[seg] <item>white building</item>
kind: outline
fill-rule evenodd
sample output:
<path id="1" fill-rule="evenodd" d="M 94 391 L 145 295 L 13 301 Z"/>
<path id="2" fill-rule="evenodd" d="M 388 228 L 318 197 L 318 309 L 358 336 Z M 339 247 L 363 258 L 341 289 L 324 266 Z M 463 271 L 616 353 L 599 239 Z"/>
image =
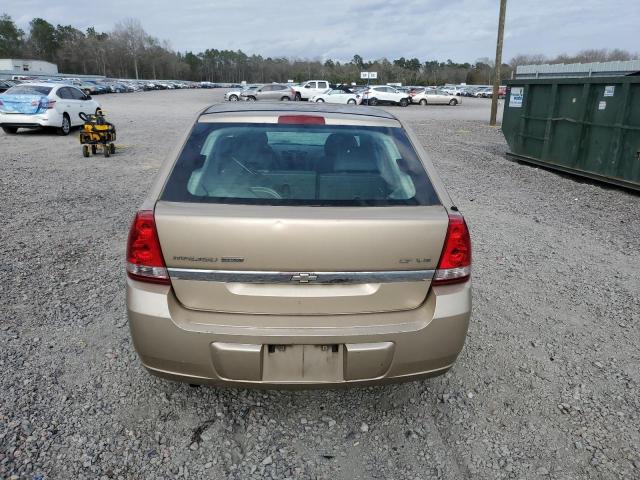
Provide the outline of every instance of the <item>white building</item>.
<path id="1" fill-rule="evenodd" d="M 39 75 L 50 75 L 59 73 L 57 65 L 49 62 L 39 60 L 17 59 L 0 59 L 0 72 L 10 72 L 15 74 L 26 75 L 32 74 Z"/>

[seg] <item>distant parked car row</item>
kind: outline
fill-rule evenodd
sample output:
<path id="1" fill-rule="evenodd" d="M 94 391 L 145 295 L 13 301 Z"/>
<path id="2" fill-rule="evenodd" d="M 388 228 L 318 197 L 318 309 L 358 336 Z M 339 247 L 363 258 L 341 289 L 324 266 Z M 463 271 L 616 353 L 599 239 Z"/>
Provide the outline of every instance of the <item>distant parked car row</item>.
<path id="1" fill-rule="evenodd" d="M 399 89 L 404 90 L 410 93 L 418 91 L 428 91 L 437 92 L 440 94 L 448 95 L 454 98 L 458 97 L 458 102 L 460 104 L 459 97 L 491 98 L 493 90 L 493 87 L 488 85 L 447 85 L 443 86 L 416 86 L 398 87 Z M 500 86 L 498 92 L 498 98 L 504 98 L 506 91 L 506 86 Z"/>
<path id="2" fill-rule="evenodd" d="M 463 102 L 461 98 L 449 93 L 445 89 L 432 87 L 395 87 L 388 85 L 332 85 L 326 80 L 310 80 L 299 85 L 279 84 L 259 84 L 247 85 L 243 88 L 235 88 L 228 90 L 225 94 L 225 101 L 251 101 L 264 100 L 301 101 L 305 100 L 309 102 L 354 105 L 374 105 L 389 104 L 405 107 L 411 104 L 428 105 L 444 104 L 454 106 Z"/>
<path id="3" fill-rule="evenodd" d="M 460 87 L 455 87 L 455 95 L 462 96 L 481 98 L 491 98 L 493 94 L 493 86 L 462 86 Z M 500 86 L 498 92 L 498 98 L 504 98 L 506 91 L 506 86 Z"/>
<path id="4" fill-rule="evenodd" d="M 72 85 L 88 95 L 95 95 L 111 93 L 123 93 L 154 90 L 167 90 L 191 88 L 203 88 L 200 82 L 175 81 L 171 80 L 139 80 L 102 78 L 96 79 L 65 77 L 53 77 L 45 79 L 37 79 L 28 77 L 24 77 L 18 80 L 12 80 L 0 79 L 0 93 L 12 86 L 18 83 L 47 82 L 45 83 Z"/>
<path id="5" fill-rule="evenodd" d="M 63 79 L 49 79 L 50 82 L 69 83 L 77 87 L 87 94 L 93 95 L 111 93 L 126 93 L 140 91 L 192 88 L 196 88 L 197 83 L 193 82 L 173 81 L 141 80 L 125 80 L 105 79 L 95 80 L 73 79 L 61 78 Z"/>

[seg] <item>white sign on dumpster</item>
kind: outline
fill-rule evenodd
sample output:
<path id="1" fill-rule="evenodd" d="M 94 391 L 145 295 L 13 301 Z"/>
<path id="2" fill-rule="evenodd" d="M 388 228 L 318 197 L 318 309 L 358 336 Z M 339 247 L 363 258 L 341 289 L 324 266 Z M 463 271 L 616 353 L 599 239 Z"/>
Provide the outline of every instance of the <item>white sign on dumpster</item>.
<path id="1" fill-rule="evenodd" d="M 521 108 L 523 100 L 523 93 L 524 87 L 512 87 L 511 89 L 509 101 L 509 107 Z"/>
<path id="2" fill-rule="evenodd" d="M 378 77 L 378 76 L 377 72 L 369 72 L 369 79 L 377 79 Z"/>
<path id="3" fill-rule="evenodd" d="M 361 72 L 360 75 L 361 75 L 361 79 L 369 79 L 369 72 Z"/>

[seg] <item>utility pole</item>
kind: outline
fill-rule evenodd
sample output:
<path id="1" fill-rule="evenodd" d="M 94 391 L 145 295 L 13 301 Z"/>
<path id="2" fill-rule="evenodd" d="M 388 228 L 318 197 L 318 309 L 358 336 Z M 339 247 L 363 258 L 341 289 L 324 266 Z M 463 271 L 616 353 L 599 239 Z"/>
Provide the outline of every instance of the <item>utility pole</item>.
<path id="1" fill-rule="evenodd" d="M 506 8 L 507 0 L 500 0 L 500 8 L 498 29 L 496 49 L 495 66 L 494 71 L 495 69 L 493 84 L 490 120 L 490 125 L 495 127 L 496 123 L 498 100 L 498 94 L 500 81 L 502 58 L 503 42 Z"/>

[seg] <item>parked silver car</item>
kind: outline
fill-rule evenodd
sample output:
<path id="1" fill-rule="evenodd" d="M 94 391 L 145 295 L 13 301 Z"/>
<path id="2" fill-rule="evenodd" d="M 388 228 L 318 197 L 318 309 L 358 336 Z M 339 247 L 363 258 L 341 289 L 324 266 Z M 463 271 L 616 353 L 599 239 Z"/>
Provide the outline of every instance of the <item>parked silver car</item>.
<path id="1" fill-rule="evenodd" d="M 249 85 L 243 88 L 237 89 L 233 89 L 226 92 L 224 97 L 226 101 L 238 101 L 242 99 L 241 96 L 244 91 L 250 90 L 254 90 L 262 86 L 262 84 L 252 84 L 254 85 Z"/>
<path id="2" fill-rule="evenodd" d="M 437 104 L 454 106 L 462 103 L 462 99 L 454 94 L 448 93 L 445 89 L 432 90 L 426 89 L 423 91 L 417 93 L 411 97 L 411 102 L 415 104 L 425 105 L 430 104 Z"/>
<path id="3" fill-rule="evenodd" d="M 255 89 L 246 90 L 241 93 L 241 99 L 248 101 L 264 100 L 271 101 L 291 101 L 295 100 L 296 92 L 291 86 L 284 84 L 267 84 Z"/>

